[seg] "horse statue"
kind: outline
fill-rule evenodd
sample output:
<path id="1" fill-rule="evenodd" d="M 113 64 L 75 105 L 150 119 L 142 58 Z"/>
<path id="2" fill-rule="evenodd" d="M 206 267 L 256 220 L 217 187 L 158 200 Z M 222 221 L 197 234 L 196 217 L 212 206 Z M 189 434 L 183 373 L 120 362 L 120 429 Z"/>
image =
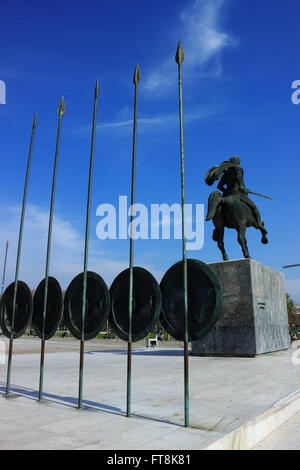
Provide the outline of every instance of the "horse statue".
<path id="1" fill-rule="evenodd" d="M 255 204 L 248 196 L 248 193 L 272 199 L 257 193 L 254 193 L 246 188 L 244 181 L 244 171 L 240 164 L 240 157 L 234 156 L 227 161 L 222 162 L 221 165 L 212 167 L 207 173 L 204 181 L 210 186 L 217 180 L 220 180 L 217 187 L 220 191 L 215 190 L 210 194 L 208 202 L 208 210 L 206 220 L 212 220 L 215 227 L 212 237 L 214 241 L 216 241 L 225 261 L 229 259 L 224 246 L 224 227 L 237 229 L 237 238 L 245 258 L 250 258 L 245 235 L 247 227 L 251 226 L 260 230 L 262 237 L 261 241 L 264 245 L 268 243 L 267 234 L 264 223 L 261 219 L 260 214 Z"/>

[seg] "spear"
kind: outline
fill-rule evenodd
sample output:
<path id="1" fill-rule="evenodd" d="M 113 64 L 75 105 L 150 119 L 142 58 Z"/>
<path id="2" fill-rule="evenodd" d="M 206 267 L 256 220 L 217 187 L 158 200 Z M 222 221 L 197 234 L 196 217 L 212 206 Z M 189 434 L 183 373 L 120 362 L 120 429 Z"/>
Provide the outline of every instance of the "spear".
<path id="1" fill-rule="evenodd" d="M 131 204 L 130 227 L 130 243 L 129 266 L 129 311 L 128 342 L 127 367 L 127 417 L 131 417 L 131 367 L 132 345 L 132 322 L 133 300 L 133 241 L 133 220 L 134 212 L 135 190 L 136 153 L 136 145 L 137 123 L 137 112 L 138 90 L 138 84 L 140 80 L 140 71 L 137 63 L 135 70 L 133 81 L 135 87 L 134 104 L 133 140 L 132 165 L 131 197 Z"/>
<path id="2" fill-rule="evenodd" d="M 50 256 L 52 236 L 53 214 L 56 182 L 57 164 L 61 130 L 62 118 L 65 112 L 65 105 L 64 98 L 62 97 L 57 111 L 59 118 L 58 123 L 58 127 L 56 143 L 56 147 L 54 165 L 50 209 L 48 229 L 48 235 L 47 248 L 45 277 L 43 310 L 42 329 L 41 349 L 40 368 L 39 396 L 39 401 L 42 401 L 43 391 L 44 362 L 45 348 L 45 337 L 46 315 L 47 310 L 48 290 L 48 282 L 49 272 Z"/>
<path id="3" fill-rule="evenodd" d="M 99 91 L 99 85 L 97 80 L 95 88 L 94 100 L 93 123 L 92 132 L 89 173 L 88 194 L 87 202 L 86 221 L 85 241 L 84 260 L 83 282 L 82 301 L 82 329 L 81 333 L 80 354 L 79 382 L 78 408 L 82 408 L 82 396 L 83 374 L 84 352 L 84 331 L 86 308 L 87 275 L 88 254 L 89 238 L 90 216 L 91 195 L 92 185 L 93 165 L 94 153 L 95 139 L 96 125 L 97 107 Z"/>
<path id="4" fill-rule="evenodd" d="M 180 42 L 179 41 L 176 53 L 175 60 L 178 65 L 179 98 L 179 111 L 180 133 L 180 149 L 181 171 L 181 185 L 182 207 L 182 236 L 183 270 L 184 303 L 184 396 L 185 418 L 185 427 L 189 427 L 189 385 L 188 362 L 188 305 L 187 272 L 186 244 L 185 221 L 185 177 L 184 154 L 184 145 L 183 122 L 183 111 L 182 88 L 182 63 L 184 60 L 184 53 Z"/>
<path id="5" fill-rule="evenodd" d="M 1 295 L 3 295 L 4 285 L 5 280 L 6 264 L 7 260 L 8 244 L 8 240 L 6 243 L 5 257 L 4 264 L 3 274 L 2 283 L 2 290 Z"/>
<path id="6" fill-rule="evenodd" d="M 20 259 L 22 242 L 23 230 L 24 219 L 25 213 L 28 184 L 32 153 L 34 137 L 36 127 L 37 119 L 37 113 L 35 113 L 32 128 L 29 153 L 25 180 L 25 184 L 23 196 L 23 200 L 20 223 L 18 244 L 15 277 L 12 312 L 12 318 L 11 327 L 9 348 L 8 363 L 7 373 L 6 392 L 6 396 L 9 396 L 10 383 L 11 369 L 12 356 L 13 350 L 13 344 L 14 328 L 15 316 L 17 308 L 16 301 L 19 270 Z"/>

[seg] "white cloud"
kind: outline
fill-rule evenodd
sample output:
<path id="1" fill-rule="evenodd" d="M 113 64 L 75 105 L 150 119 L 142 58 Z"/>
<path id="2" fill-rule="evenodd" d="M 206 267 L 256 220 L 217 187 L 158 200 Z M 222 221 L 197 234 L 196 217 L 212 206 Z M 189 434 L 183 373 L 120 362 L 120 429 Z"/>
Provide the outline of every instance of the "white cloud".
<path id="1" fill-rule="evenodd" d="M 177 127 L 179 120 L 178 113 L 173 113 L 175 114 L 163 115 L 163 114 L 150 117 L 140 118 L 138 120 L 138 131 L 142 133 L 153 132 L 164 132 L 169 129 Z M 186 110 L 184 114 L 184 123 L 190 123 L 219 114 L 224 110 L 223 106 L 215 104 L 205 105 Z M 108 122 L 97 125 L 97 130 L 102 131 L 118 130 L 119 131 L 123 129 L 125 130 L 132 129 L 133 125 L 133 119 L 124 119 L 124 120 Z M 88 126 L 83 128 L 81 132 L 89 134 L 92 128 Z"/>
<path id="2" fill-rule="evenodd" d="M 45 276 L 45 270 L 49 215 L 48 211 L 38 206 L 28 204 L 25 214 L 19 278 L 28 284 L 33 290 Z M 73 278 L 83 270 L 84 236 L 72 226 L 72 224 L 60 215 L 54 215 L 53 222 L 50 266 L 49 275 L 55 277 L 60 282 L 62 289 L 66 288 Z M 9 241 L 5 286 L 14 281 L 21 208 L 14 206 L 0 208 L 0 255 L 1 283 L 2 277 L 6 240 Z M 113 257 L 109 251 L 105 252 L 99 250 L 100 241 L 94 238 L 90 232 L 90 238 L 88 270 L 98 273 L 104 280 L 108 287 L 119 273 L 128 267 L 128 252 L 124 253 L 124 257 Z M 163 273 L 151 265 L 143 266 L 150 271 L 156 279 L 160 279 Z"/>
<path id="3" fill-rule="evenodd" d="M 48 221 L 49 215 L 47 211 L 39 207 L 27 204 L 24 223 L 19 275 L 19 279 L 27 283 L 31 288 L 35 288 L 45 275 L 46 252 L 48 232 Z M 64 284 L 72 279 L 68 277 L 74 275 L 82 270 L 80 262 L 82 258 L 83 242 L 79 233 L 72 227 L 70 223 L 54 215 L 53 224 L 53 233 L 51 250 L 50 269 L 50 275 L 54 275 L 58 280 Z M 15 207 L 0 207 L 0 246 L 4 246 L 6 240 L 9 240 L 9 245 L 7 267 L 6 280 L 5 285 L 13 281 L 15 276 L 15 269 L 21 208 Z"/>
<path id="4" fill-rule="evenodd" d="M 225 0 L 196 0 L 192 5 L 182 11 L 178 20 L 177 37 L 181 42 L 185 53 L 184 68 L 185 77 L 190 80 L 201 74 L 210 75 L 218 75 L 221 73 L 220 54 L 225 48 L 236 43 L 230 35 L 222 30 L 220 24 L 223 4 Z M 148 77 L 145 82 L 141 82 L 141 87 L 144 92 L 152 95 L 164 93 L 176 84 L 176 77 L 177 71 L 174 62 L 175 50 L 171 57 L 161 63 Z"/>

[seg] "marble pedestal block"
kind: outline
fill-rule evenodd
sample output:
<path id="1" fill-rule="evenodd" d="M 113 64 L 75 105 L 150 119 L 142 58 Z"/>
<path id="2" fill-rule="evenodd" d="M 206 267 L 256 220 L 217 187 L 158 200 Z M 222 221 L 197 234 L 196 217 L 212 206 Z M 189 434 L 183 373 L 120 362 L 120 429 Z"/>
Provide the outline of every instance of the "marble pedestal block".
<path id="1" fill-rule="evenodd" d="M 221 314 L 213 329 L 203 338 L 192 343 L 192 354 L 200 356 L 239 356 L 252 357 L 264 353 L 286 349 L 290 347 L 290 341 L 284 280 L 283 274 L 251 259 L 236 260 L 208 264 L 217 275 L 221 285 L 223 302 Z"/>

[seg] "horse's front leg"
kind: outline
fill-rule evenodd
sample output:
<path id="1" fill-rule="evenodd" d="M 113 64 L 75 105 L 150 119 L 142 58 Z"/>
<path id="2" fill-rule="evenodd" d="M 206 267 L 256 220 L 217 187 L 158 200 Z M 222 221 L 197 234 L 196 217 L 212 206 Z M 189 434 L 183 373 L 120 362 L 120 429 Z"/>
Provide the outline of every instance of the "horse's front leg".
<path id="1" fill-rule="evenodd" d="M 225 249 L 224 242 L 224 228 L 223 226 L 219 226 L 219 227 L 215 229 L 215 234 L 217 243 L 220 250 L 222 252 L 223 260 L 226 261 L 228 260 L 228 256 Z"/>
<path id="2" fill-rule="evenodd" d="M 238 238 L 237 236 L 238 241 L 241 246 L 243 253 L 244 257 L 246 258 L 250 258 L 249 251 L 248 252 L 247 242 L 245 237 L 246 231 L 246 226 L 245 224 L 241 224 L 238 228 L 237 230 L 238 234 Z"/>

